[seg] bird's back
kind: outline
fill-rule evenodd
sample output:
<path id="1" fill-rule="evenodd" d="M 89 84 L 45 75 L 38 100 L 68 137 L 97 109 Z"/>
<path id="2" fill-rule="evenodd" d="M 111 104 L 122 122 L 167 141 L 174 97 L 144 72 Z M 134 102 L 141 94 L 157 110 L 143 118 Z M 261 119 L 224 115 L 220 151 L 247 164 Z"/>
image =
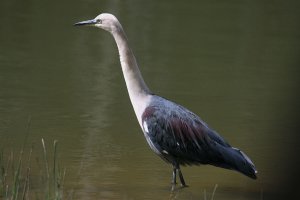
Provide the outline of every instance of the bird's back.
<path id="1" fill-rule="evenodd" d="M 220 135 L 210 128 L 196 115 L 182 106 L 160 97 L 154 95 L 149 105 L 145 110 L 142 116 L 143 131 L 148 142 L 151 148 L 166 161 L 173 164 L 176 163 L 180 165 L 190 165 L 209 164 L 229 169 L 234 169 L 243 173 L 251 177 L 255 170 L 253 165 L 249 158 L 239 150 L 231 147 Z M 241 169 L 240 165 L 246 166 L 247 169 Z"/>

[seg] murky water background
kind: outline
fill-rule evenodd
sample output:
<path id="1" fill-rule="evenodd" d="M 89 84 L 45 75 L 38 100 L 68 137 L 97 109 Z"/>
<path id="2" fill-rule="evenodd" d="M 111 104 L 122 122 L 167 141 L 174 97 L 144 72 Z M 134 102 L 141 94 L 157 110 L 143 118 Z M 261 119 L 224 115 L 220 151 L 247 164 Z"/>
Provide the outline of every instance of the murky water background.
<path id="1" fill-rule="evenodd" d="M 296 193 L 292 180 L 296 175 L 293 169 L 297 159 L 295 152 L 299 151 L 293 131 L 297 128 L 297 97 L 299 90 L 299 54 L 300 50 L 299 3 L 291 1 L 145 1 L 132 0 L 48 1 L 30 0 L 26 1 L 1 0 L 0 8 L 0 149 L 19 151 L 23 144 L 27 129 L 27 120 L 31 120 L 25 151 L 33 145 L 36 152 L 41 151 L 41 138 L 45 139 L 50 150 L 54 139 L 59 141 L 59 162 L 66 168 L 65 197 L 76 199 L 204 199 L 205 191 L 209 197 L 215 185 L 219 184 L 214 199 L 267 199 Z M 123 25 L 146 82 L 154 92 L 183 105 L 195 112 L 234 146 L 239 147 L 249 155 L 255 163 L 259 172 L 258 180 L 254 181 L 234 172 L 207 166 L 182 168 L 188 188 L 170 193 L 171 167 L 160 160 L 149 148 L 139 127 L 130 103 L 121 71 L 116 46 L 111 36 L 102 30 L 86 27 L 73 27 L 72 23 L 92 18 L 102 12 L 114 13 Z M 38 170 L 33 166 L 32 188 L 38 190 L 34 178 L 38 176 Z"/>

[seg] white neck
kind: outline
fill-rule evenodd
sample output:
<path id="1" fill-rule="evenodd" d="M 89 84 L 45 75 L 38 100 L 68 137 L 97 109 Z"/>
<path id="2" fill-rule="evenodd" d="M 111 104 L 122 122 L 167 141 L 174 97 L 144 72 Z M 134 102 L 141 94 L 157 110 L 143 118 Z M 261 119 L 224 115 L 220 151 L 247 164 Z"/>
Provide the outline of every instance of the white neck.
<path id="1" fill-rule="evenodd" d="M 141 116 L 148 103 L 150 99 L 150 91 L 144 81 L 142 77 L 134 55 L 128 44 L 128 40 L 120 24 L 117 30 L 112 32 L 112 34 L 116 42 L 119 52 L 121 65 L 129 96 L 140 125 L 141 127 Z"/>

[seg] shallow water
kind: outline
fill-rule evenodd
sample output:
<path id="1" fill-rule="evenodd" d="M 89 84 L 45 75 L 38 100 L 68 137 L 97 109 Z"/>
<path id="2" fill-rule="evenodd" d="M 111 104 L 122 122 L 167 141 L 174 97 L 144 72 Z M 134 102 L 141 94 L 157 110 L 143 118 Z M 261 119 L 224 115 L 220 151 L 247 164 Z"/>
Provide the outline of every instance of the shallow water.
<path id="1" fill-rule="evenodd" d="M 5 0 L 0 2 L 0 144 L 2 149 L 18 151 L 24 142 L 29 119 L 30 125 L 25 152 L 34 144 L 34 151 L 41 151 L 41 138 L 45 139 L 50 150 L 53 140 L 59 140 L 59 159 L 62 166 L 66 168 L 65 195 L 74 199 L 203 199 L 206 192 L 208 200 L 214 188 L 218 184 L 214 199 L 267 199 L 296 192 L 293 188 L 293 166 L 296 161 L 290 159 L 298 149 L 292 132 L 296 127 L 294 119 L 299 115 L 296 111 L 299 69 L 299 3 L 248 1 L 205 2 L 193 1 L 186 3 L 182 1 L 104 1 L 94 0 L 73 2 L 63 1 L 11 1 Z M 254 181 L 235 172 L 207 166 L 182 168 L 188 187 L 170 192 L 171 167 L 160 160 L 149 148 L 139 127 L 129 100 L 119 63 L 116 45 L 109 34 L 94 28 L 71 26 L 76 22 L 94 17 L 101 12 L 115 13 L 123 25 L 146 82 L 155 93 L 182 104 L 196 113 L 223 136 L 232 145 L 240 148 L 250 156 L 259 171 L 258 180 Z M 38 168 L 32 168 L 33 179 L 39 175 Z M 33 180 L 33 189 L 39 190 Z"/>

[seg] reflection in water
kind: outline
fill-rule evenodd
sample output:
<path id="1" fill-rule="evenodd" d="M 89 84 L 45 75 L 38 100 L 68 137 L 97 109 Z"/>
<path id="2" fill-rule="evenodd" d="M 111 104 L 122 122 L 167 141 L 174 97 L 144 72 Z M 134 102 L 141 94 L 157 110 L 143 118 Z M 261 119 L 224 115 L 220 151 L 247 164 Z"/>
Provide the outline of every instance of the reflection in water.
<path id="1" fill-rule="evenodd" d="M 18 150 L 23 142 L 28 116 L 32 118 L 28 148 L 33 144 L 39 144 L 42 137 L 50 144 L 54 139 L 59 140 L 59 152 L 62 163 L 67 169 L 65 187 L 74 199 L 204 199 L 204 190 L 209 200 L 215 184 L 219 184 L 214 199 L 258 199 L 262 196 L 266 199 L 271 199 L 273 193 L 284 193 L 284 197 L 296 193 L 291 183 L 294 174 L 288 160 L 298 148 L 292 131 L 295 127 L 296 112 L 292 108 L 295 103 L 295 92 L 298 86 L 299 16 L 298 8 L 291 3 L 255 1 L 206 2 L 192 1 L 188 4 L 182 1 L 150 1 L 144 2 L 136 0 L 122 1 L 96 1 L 78 2 L 54 1 L 42 2 L 33 0 L 21 2 L 9 1 L 0 1 L 0 17 L 2 22 L 0 28 L 0 147 Z M 71 26 L 75 21 L 91 18 L 104 11 L 114 13 L 123 24 L 146 81 L 150 88 L 158 94 L 181 104 L 198 114 L 229 141 L 233 145 L 245 150 L 256 164 L 259 172 L 257 181 L 249 180 L 237 173 L 207 166 L 183 168 L 189 187 L 182 190 L 170 191 L 171 166 L 164 163 L 150 151 L 137 124 L 126 90 L 119 63 L 116 46 L 110 34 L 94 29 L 77 29 Z M 32 170 L 33 175 L 40 172 Z M 290 188 L 283 188 L 284 184 Z"/>
<path id="2" fill-rule="evenodd" d="M 95 92 L 98 96 L 92 97 L 96 103 L 91 103 L 88 98 L 84 99 L 88 102 L 85 103 L 84 111 L 89 118 L 81 122 L 85 128 L 83 131 L 85 134 L 82 143 L 82 150 L 80 151 L 81 159 L 81 169 L 80 169 L 78 185 L 81 188 L 74 192 L 79 199 L 94 199 L 94 196 L 88 197 L 88 193 L 99 193 L 99 185 L 94 181 L 100 181 L 102 186 L 108 187 L 113 187 L 115 182 L 113 174 L 121 170 L 119 165 L 116 163 L 119 159 L 120 155 L 120 149 L 114 142 L 108 130 L 106 129 L 109 119 L 106 119 L 110 116 L 109 109 L 110 105 L 114 97 L 114 91 L 110 90 L 114 72 L 113 59 L 98 60 L 98 62 L 92 66 L 85 66 L 97 73 L 91 90 Z M 111 44 L 105 44 L 105 40 L 98 44 L 101 53 L 101 57 L 106 58 L 110 57 L 111 52 L 105 49 L 105 48 Z M 113 192 L 104 190 L 100 196 L 108 198 L 114 196 Z M 84 55 L 89 55 L 90 49 L 86 49 Z M 93 180 L 94 176 L 100 178 L 99 180 Z M 87 65 L 87 63 L 82 63 L 83 65 Z"/>

